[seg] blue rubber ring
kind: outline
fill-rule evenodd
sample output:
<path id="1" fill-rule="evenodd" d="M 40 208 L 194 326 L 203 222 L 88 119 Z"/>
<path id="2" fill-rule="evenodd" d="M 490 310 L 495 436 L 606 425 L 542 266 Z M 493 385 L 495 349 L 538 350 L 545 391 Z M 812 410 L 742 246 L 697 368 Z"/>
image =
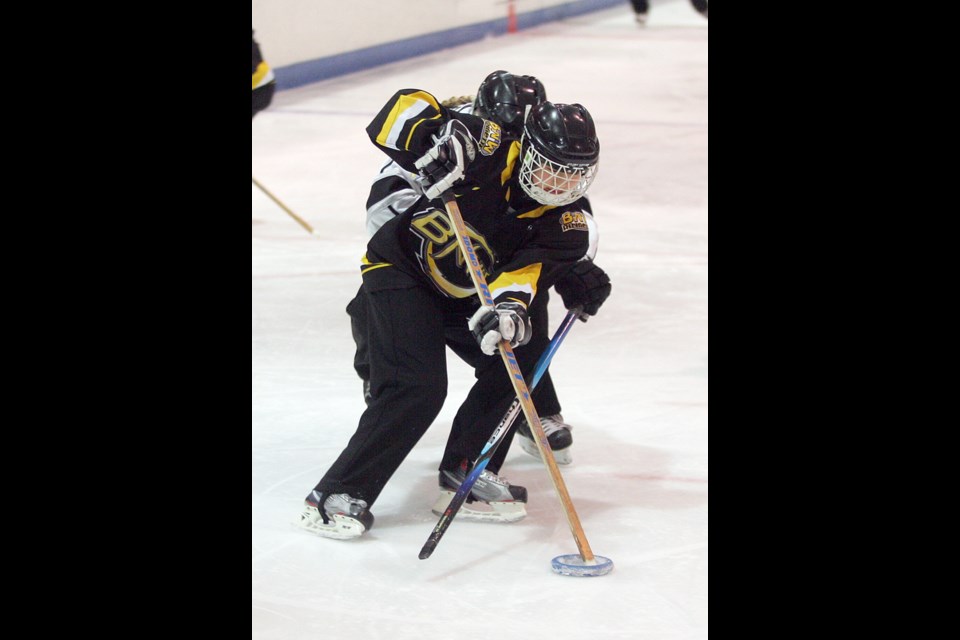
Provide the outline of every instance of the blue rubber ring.
<path id="1" fill-rule="evenodd" d="M 581 577 L 593 577 L 606 575 L 613 570 L 613 562 L 608 558 L 601 556 L 594 556 L 594 563 L 589 564 L 585 562 L 581 555 L 577 554 L 568 554 L 553 558 L 551 565 L 553 571 L 561 575 Z"/>

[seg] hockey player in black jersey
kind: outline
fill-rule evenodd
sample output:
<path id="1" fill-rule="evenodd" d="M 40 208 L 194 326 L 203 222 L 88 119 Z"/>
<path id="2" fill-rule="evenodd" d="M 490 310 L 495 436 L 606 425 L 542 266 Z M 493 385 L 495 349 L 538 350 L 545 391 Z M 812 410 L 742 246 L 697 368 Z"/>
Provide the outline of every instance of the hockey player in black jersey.
<path id="1" fill-rule="evenodd" d="M 500 124 L 506 135 L 520 139 L 526 109 L 546 101 L 547 95 L 542 83 L 535 77 L 498 70 L 488 75 L 479 86 L 475 99 L 465 97 L 443 102 L 461 113 L 471 113 Z M 589 225 L 590 241 L 588 252 L 569 272 L 559 278 L 556 287 L 568 309 L 580 306 L 585 309 L 584 315 L 595 315 L 610 291 L 609 277 L 593 262 L 597 249 L 596 230 L 589 203 L 584 197 L 581 204 Z M 373 183 L 367 203 L 367 230 L 371 237 L 384 222 L 398 215 L 416 201 L 422 193 L 416 181 L 417 175 L 402 168 L 391 160 L 380 171 Z M 532 395 L 556 461 L 560 464 L 571 463 L 572 427 L 564 421 L 554 385 L 548 370 Z M 370 401 L 369 367 L 366 348 L 367 343 L 366 301 L 363 286 L 347 307 L 356 346 L 354 368 L 362 380 L 365 401 Z M 535 298 L 528 312 L 533 328 L 533 338 L 527 349 L 541 354 L 549 343 L 548 291 L 542 290 Z M 521 449 L 539 459 L 540 455 L 523 415 L 516 421 Z M 506 447 L 499 447 L 491 464 L 493 469 L 500 469 L 507 452 Z"/>
<path id="2" fill-rule="evenodd" d="M 256 113 L 266 108 L 272 100 L 276 84 L 273 71 L 263 59 L 258 43 L 252 37 L 252 117 L 255 117 Z"/>
<path id="3" fill-rule="evenodd" d="M 496 122 L 445 108 L 432 94 L 414 88 L 397 91 L 366 129 L 371 140 L 404 170 L 418 174 L 423 196 L 400 214 L 385 222 L 369 241 L 361 269 L 367 299 L 371 400 L 348 444 L 309 495 L 298 525 L 328 538 L 353 538 L 372 527 L 374 519 L 370 509 L 390 478 L 439 413 L 447 394 L 446 346 L 474 367 L 477 380 L 455 416 L 440 466 L 440 488 L 455 489 L 488 438 L 494 424 L 512 402 L 513 388 L 501 359 L 493 356 L 501 339 L 510 342 L 522 370 L 528 372 L 540 354 L 525 348 L 533 333 L 527 309 L 539 293 L 549 288 L 587 253 L 589 242 L 588 222 L 580 203 L 597 171 L 600 145 L 592 118 L 582 105 L 544 102 L 529 110 L 520 140 L 507 136 Z M 508 483 L 493 472 L 476 484 L 460 516 L 499 521 L 512 521 L 525 517 L 526 489 Z M 456 197 L 466 227 L 485 272 L 495 306 L 481 307 L 439 195 L 448 192 Z"/>

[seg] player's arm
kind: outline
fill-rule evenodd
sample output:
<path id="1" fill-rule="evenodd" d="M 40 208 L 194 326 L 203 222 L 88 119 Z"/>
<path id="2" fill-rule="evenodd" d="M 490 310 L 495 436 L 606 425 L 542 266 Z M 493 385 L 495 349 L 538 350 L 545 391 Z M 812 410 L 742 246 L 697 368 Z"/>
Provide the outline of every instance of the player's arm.
<path id="1" fill-rule="evenodd" d="M 404 89 L 399 91 L 389 100 L 366 128 L 367 133 L 372 142 L 407 171 L 418 172 L 413 163 L 435 144 L 433 138 L 450 118 L 450 111 L 439 103 L 431 93 L 415 89 Z"/>
<path id="2" fill-rule="evenodd" d="M 577 203 L 588 227 L 589 246 L 586 254 L 567 270 L 557 277 L 554 288 L 561 297 L 567 309 L 582 308 L 581 320 L 586 321 L 587 317 L 596 315 L 602 305 L 609 296 L 612 290 L 610 279 L 606 272 L 594 262 L 598 246 L 598 229 L 588 198 L 583 198 Z"/>

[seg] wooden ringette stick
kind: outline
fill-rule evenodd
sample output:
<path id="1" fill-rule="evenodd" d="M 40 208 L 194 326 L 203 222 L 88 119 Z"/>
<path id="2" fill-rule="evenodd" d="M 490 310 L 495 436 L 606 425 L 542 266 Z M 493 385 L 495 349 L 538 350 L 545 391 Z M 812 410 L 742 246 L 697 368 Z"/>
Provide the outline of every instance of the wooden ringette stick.
<path id="1" fill-rule="evenodd" d="M 542 459 L 547 467 L 552 481 L 564 511 L 581 556 L 585 564 L 592 564 L 596 562 L 556 462 L 514 353 L 508 341 L 502 340 L 499 344 L 499 350 Z M 480 264 L 467 233 L 458 205 L 452 192 L 448 191 L 442 195 L 443 201 L 459 246 L 469 268 L 470 275 L 482 304 L 493 307 L 494 302 Z"/>
<path id="2" fill-rule="evenodd" d="M 420 551 L 419 558 L 426 559 L 430 557 L 462 506 L 476 482 L 502 442 L 502 437 L 509 431 L 520 412 L 520 401 L 515 397 L 512 403 L 466 475 L 463 481 L 441 516 L 437 524 Z M 554 354 L 583 310 L 578 306 L 567 313 L 549 344 L 540 357 L 535 367 L 528 386 L 531 392 L 535 389 L 550 363 Z"/>
<path id="3" fill-rule="evenodd" d="M 281 208 L 306 230 L 309 234 L 316 236 L 319 234 L 305 221 L 295 213 L 254 178 L 252 178 L 253 183 Z"/>

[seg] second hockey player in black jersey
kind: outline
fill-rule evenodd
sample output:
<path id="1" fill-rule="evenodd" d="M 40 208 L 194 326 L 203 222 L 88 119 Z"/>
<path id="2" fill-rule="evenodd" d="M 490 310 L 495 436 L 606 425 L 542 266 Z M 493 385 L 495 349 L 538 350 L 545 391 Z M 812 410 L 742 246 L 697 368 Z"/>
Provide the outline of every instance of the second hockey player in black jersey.
<path id="1" fill-rule="evenodd" d="M 582 105 L 545 102 L 534 107 L 526 117 L 521 139 L 508 137 L 498 123 L 447 109 L 426 91 L 410 89 L 397 92 L 366 128 L 371 141 L 404 169 L 420 175 L 423 196 L 412 206 L 383 225 L 370 240 L 361 270 L 368 301 L 370 383 L 373 396 L 350 442 L 307 498 L 299 525 L 329 538 L 356 538 L 373 525 L 371 508 L 384 486 L 439 413 L 447 394 L 446 345 L 475 369 L 477 380 L 455 417 L 440 467 L 439 486 L 455 489 L 511 401 L 513 390 L 501 359 L 492 357 L 501 338 L 511 342 L 522 370 L 527 371 L 541 354 L 522 349 L 532 334 L 527 308 L 539 291 L 549 288 L 588 252 L 588 223 L 580 203 L 597 171 L 599 144 L 592 118 Z M 514 521 L 525 516 L 526 490 L 492 474 L 475 485 L 469 503 L 481 519 Z M 481 307 L 439 196 L 448 191 L 455 195 L 469 235 L 482 263 L 495 306 Z"/>
<path id="2" fill-rule="evenodd" d="M 264 60 L 256 40 L 252 38 L 252 117 L 255 117 L 256 113 L 266 108 L 271 103 L 276 87 L 276 82 L 273 71 Z"/>

